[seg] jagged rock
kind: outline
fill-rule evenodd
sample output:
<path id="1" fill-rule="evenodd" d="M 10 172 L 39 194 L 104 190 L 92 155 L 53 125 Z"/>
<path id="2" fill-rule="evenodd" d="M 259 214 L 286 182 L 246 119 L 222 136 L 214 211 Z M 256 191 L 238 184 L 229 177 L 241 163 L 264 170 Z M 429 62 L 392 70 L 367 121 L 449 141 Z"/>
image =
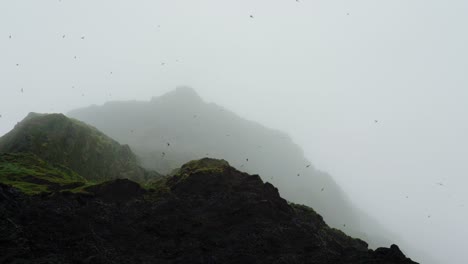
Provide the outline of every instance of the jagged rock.
<path id="1" fill-rule="evenodd" d="M 365 242 L 350 237 L 338 230 L 330 228 L 314 210 L 305 206 L 290 204 L 280 197 L 277 189 L 269 183 L 265 183 L 256 175 L 248 175 L 233 168 L 225 161 L 204 159 L 186 164 L 173 176 L 157 184 L 168 188 L 163 192 L 146 192 L 135 183 L 127 180 L 117 180 L 87 188 L 81 193 L 58 193 L 40 196 L 28 196 L 17 192 L 10 186 L 0 184 L 0 220 L 2 224 L 0 230 L 0 253 L 2 263 L 316 263 L 345 263 L 352 264 L 362 263 L 413 264 L 411 260 L 406 258 L 395 245 L 388 249 L 368 250 Z"/>

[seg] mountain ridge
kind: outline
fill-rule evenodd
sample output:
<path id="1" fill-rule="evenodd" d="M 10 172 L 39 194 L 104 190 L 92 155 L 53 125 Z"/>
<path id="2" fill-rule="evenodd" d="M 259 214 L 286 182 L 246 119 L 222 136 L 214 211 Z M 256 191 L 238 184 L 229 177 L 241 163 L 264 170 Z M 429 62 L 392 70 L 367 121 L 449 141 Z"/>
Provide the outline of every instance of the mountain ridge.
<path id="1" fill-rule="evenodd" d="M 253 174 L 258 174 L 264 179 L 280 187 L 282 195 L 288 200 L 313 207 L 324 216 L 328 224 L 335 227 L 346 225 L 347 231 L 358 237 L 365 238 L 369 236 L 361 231 L 370 223 L 362 223 L 360 215 L 341 188 L 328 173 L 319 170 L 309 161 L 304 156 L 303 150 L 293 142 L 289 136 L 281 131 L 269 128 L 250 120 L 246 120 L 221 106 L 203 101 L 192 88 L 179 88 L 174 91 L 153 98 L 149 101 L 126 101 L 114 102 L 88 108 L 82 108 L 70 111 L 67 115 L 91 124 L 120 142 L 130 145 L 135 152 L 141 158 L 143 167 L 160 171 L 167 174 L 191 160 L 206 157 L 213 157 L 228 160 L 235 167 Z M 387 239 L 372 239 L 371 244 L 375 246 L 390 243 Z"/>

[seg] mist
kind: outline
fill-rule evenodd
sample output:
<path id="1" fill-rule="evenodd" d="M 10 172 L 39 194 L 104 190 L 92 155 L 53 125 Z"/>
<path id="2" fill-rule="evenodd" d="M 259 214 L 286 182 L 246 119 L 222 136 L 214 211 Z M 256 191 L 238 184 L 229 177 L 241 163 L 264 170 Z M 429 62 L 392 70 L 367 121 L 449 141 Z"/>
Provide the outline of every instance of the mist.
<path id="1" fill-rule="evenodd" d="M 139 100 L 146 101 L 164 94 L 181 85 L 192 86 L 204 100 L 224 107 L 244 118 L 287 133 L 314 167 L 331 175 L 352 203 L 376 220 L 415 251 L 404 252 L 410 257 L 423 263 L 466 263 L 465 248 L 468 197 L 464 190 L 468 160 L 467 85 L 468 38 L 463 34 L 467 20 L 468 3 L 461 1 L 286 1 L 91 1 L 4 1 L 0 4 L 0 135 L 5 134 L 30 112 L 68 112 L 73 109 L 115 101 Z"/>

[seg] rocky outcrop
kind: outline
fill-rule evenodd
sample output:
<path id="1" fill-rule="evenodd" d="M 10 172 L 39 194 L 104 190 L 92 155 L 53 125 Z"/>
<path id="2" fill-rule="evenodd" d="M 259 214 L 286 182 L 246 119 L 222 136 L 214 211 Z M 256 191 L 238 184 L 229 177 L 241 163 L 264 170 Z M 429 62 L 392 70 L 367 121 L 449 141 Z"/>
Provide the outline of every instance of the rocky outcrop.
<path id="1" fill-rule="evenodd" d="M 0 263 L 316 263 L 369 263 L 406 264 L 415 263 L 403 255 L 397 246 L 369 251 L 365 242 L 348 236 L 336 229 L 330 228 L 314 210 L 308 207 L 289 203 L 281 197 L 274 186 L 264 182 L 257 176 L 240 172 L 222 160 L 204 159 L 186 164 L 174 175 L 157 184 L 160 189 L 163 184 L 166 191 L 158 192 L 151 188 L 147 192 L 137 184 L 127 180 L 118 180 L 87 188 L 83 193 L 60 192 L 41 196 L 29 196 L 16 192 L 11 186 L 0 185 Z"/>

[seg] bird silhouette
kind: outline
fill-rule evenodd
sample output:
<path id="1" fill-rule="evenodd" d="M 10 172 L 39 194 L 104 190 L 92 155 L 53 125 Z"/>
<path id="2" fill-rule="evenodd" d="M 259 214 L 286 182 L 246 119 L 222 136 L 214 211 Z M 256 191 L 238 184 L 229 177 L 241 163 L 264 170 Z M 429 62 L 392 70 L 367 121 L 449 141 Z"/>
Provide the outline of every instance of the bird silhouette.
<path id="1" fill-rule="evenodd" d="M 306 168 L 308 168 L 312 165 L 308 164 L 310 165 L 306 165 Z"/>
<path id="2" fill-rule="evenodd" d="M 254 18 L 253 15 L 250 15 L 250 18 Z"/>
<path id="3" fill-rule="evenodd" d="M 25 92 L 24 91 L 23 87 L 22 89 L 21 87 L 21 93 Z"/>
<path id="4" fill-rule="evenodd" d="M 63 35 L 62 38 L 65 38 L 65 35 Z"/>
<path id="5" fill-rule="evenodd" d="M 249 160 L 247 157 L 246 159 L 247 163 Z"/>
<path id="6" fill-rule="evenodd" d="M 324 188 L 321 188 L 322 193 L 324 190 Z"/>
<path id="7" fill-rule="evenodd" d="M 297 176 L 299 177 L 300 175 L 298 172 Z"/>
<path id="8" fill-rule="evenodd" d="M 168 141 L 167 146 L 170 146 L 170 143 Z"/>
<path id="9" fill-rule="evenodd" d="M 85 36 L 82 36 L 81 39 L 84 40 L 85 38 Z"/>

